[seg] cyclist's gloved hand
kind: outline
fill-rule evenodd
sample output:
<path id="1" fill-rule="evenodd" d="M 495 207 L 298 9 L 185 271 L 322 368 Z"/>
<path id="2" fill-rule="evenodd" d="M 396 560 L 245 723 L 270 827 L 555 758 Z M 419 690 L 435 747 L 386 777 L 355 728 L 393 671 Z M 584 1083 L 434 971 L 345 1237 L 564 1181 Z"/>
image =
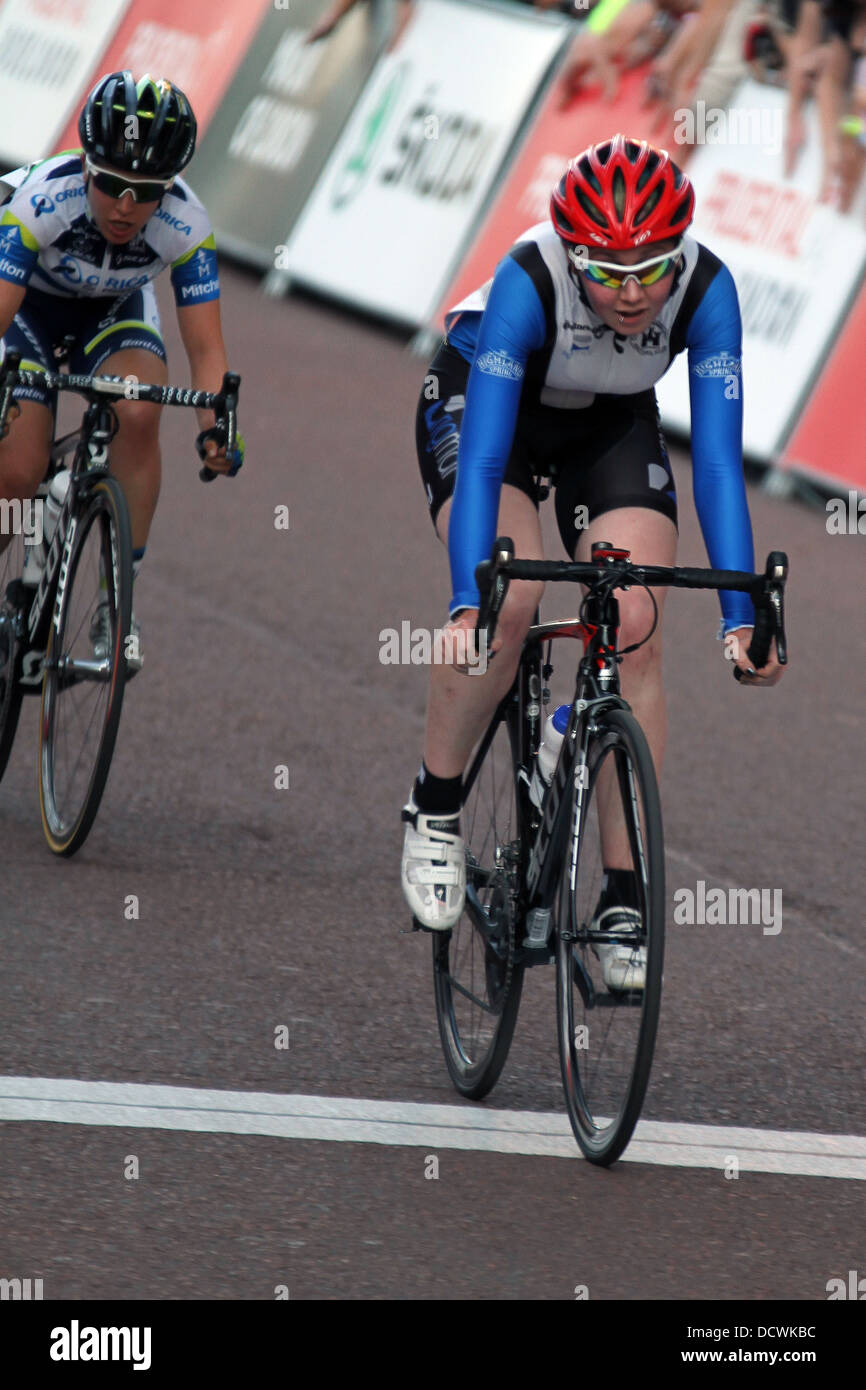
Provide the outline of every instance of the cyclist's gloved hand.
<path id="1" fill-rule="evenodd" d="M 242 466 L 244 461 L 245 453 L 245 443 L 242 434 L 238 431 L 236 434 L 235 446 L 231 456 L 231 461 L 232 465 L 228 471 L 227 476 L 231 477 L 235 476 Z"/>
<path id="2" fill-rule="evenodd" d="M 240 431 L 236 433 L 235 446 L 229 459 L 226 458 L 224 446 L 224 431 L 220 425 L 201 432 L 196 438 L 196 448 L 199 456 L 207 466 L 199 472 L 203 480 L 210 481 L 220 472 L 230 477 L 235 476 L 243 464 L 245 456 L 245 442 Z M 228 463 L 228 467 L 222 466 Z"/>

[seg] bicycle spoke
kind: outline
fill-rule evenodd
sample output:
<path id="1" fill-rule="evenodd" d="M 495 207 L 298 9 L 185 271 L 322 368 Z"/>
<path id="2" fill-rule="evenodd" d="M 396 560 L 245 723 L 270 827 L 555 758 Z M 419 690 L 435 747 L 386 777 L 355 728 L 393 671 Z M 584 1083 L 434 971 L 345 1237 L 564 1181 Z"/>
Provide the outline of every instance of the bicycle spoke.
<path id="1" fill-rule="evenodd" d="M 651 757 L 632 714 L 615 710 L 604 715 L 606 733 L 589 745 L 590 780 L 582 801 L 578 858 L 575 864 L 574 843 L 562 874 L 558 911 L 558 1005 L 561 1065 L 569 1115 L 581 1149 L 593 1161 L 610 1164 L 623 1151 L 637 1121 L 648 1081 L 654 1046 L 660 997 L 664 918 L 663 863 L 660 814 Z M 605 869 L 618 872 L 605 894 Z"/>
<path id="2" fill-rule="evenodd" d="M 52 629 L 43 696 L 42 740 L 40 757 L 43 822 L 49 844 L 56 853 L 71 854 L 83 843 L 94 819 L 110 765 L 119 718 L 125 675 L 121 648 L 129 627 L 131 600 L 131 551 L 125 501 L 116 481 L 107 477 L 94 487 L 76 531 L 57 630 Z M 95 621 L 101 605 L 106 605 L 107 626 Z M 107 647 L 105 654 L 97 658 L 94 645 L 97 640 Z M 119 577 L 125 591 L 115 593 L 115 577 Z M 105 675 L 101 674 L 95 662 L 105 662 Z M 79 672 L 74 671 L 74 662 L 82 663 Z"/>
<path id="3" fill-rule="evenodd" d="M 484 755 L 464 807 L 462 821 L 467 863 L 467 895 L 465 912 L 454 929 L 434 940 L 434 971 L 437 1011 L 445 1058 L 454 1084 L 461 1093 L 478 1099 L 494 1085 L 506 1057 L 516 1019 L 522 981 L 522 968 L 514 964 L 515 938 L 514 907 L 517 883 L 515 846 L 519 838 L 512 750 L 507 721 L 502 720 Z"/>

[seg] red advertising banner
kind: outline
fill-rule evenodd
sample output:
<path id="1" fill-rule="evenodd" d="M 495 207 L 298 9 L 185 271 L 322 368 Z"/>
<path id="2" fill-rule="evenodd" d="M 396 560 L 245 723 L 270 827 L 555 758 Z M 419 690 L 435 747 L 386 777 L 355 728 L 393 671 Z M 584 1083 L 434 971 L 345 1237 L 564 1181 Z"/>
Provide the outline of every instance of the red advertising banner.
<path id="1" fill-rule="evenodd" d="M 866 497 L 866 395 L 860 385 L 866 360 L 866 288 L 863 288 L 841 330 L 837 344 L 832 352 L 793 434 L 784 450 L 780 466 L 801 472 L 818 480 L 856 489 Z"/>
<path id="2" fill-rule="evenodd" d="M 81 101 L 103 73 L 129 68 L 137 78 L 147 72 L 170 79 L 187 95 L 194 109 L 200 136 L 206 128 L 244 56 L 266 11 L 273 10 L 273 0 L 220 0 L 219 6 L 208 0 L 133 0 L 108 49 L 104 53 L 81 89 Z M 77 110 L 54 148 L 58 149 L 78 147 Z"/>
<path id="3" fill-rule="evenodd" d="M 676 145 L 672 118 L 659 127 L 656 110 L 645 105 L 646 79 L 649 69 L 649 63 L 622 75 L 617 100 L 605 102 L 598 88 L 590 89 L 564 110 L 565 83 L 561 75 L 550 89 L 505 182 L 503 190 L 487 216 L 435 316 L 434 328 L 441 332 L 446 310 L 489 279 L 499 261 L 522 232 L 548 217 L 551 191 L 570 159 L 589 145 L 619 133 L 666 147 L 679 164 L 683 164 L 690 147 Z"/>

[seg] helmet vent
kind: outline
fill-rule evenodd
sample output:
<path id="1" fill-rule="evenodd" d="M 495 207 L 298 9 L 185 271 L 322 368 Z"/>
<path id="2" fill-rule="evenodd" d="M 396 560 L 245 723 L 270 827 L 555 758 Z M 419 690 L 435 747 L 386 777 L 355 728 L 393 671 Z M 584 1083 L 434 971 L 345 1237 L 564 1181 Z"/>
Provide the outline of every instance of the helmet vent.
<path id="1" fill-rule="evenodd" d="M 643 224 L 656 208 L 662 196 L 662 185 L 659 185 L 649 194 L 634 221 L 634 225 L 639 226 Z"/>
<path id="2" fill-rule="evenodd" d="M 582 190 L 576 188 L 575 192 L 581 207 L 586 216 L 597 226 L 605 230 L 609 228 L 606 220 L 603 216 L 594 206 Z"/>
<path id="3" fill-rule="evenodd" d="M 638 178 L 636 185 L 636 191 L 641 192 L 655 172 L 658 166 L 658 157 L 654 155 L 650 155 L 644 168 Z"/>

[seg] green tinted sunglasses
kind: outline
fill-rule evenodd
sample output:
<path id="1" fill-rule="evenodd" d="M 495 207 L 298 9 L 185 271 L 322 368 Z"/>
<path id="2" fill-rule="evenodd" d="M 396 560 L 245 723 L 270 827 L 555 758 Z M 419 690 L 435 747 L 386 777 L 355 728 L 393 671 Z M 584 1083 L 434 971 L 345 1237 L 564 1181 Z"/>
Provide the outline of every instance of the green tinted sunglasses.
<path id="1" fill-rule="evenodd" d="M 605 288 L 620 289 L 632 277 L 640 286 L 648 286 L 658 282 L 674 269 L 682 248 L 682 240 L 672 251 L 628 267 L 601 261 L 587 260 L 574 248 L 569 248 L 568 255 L 574 266 L 589 279 Z"/>

